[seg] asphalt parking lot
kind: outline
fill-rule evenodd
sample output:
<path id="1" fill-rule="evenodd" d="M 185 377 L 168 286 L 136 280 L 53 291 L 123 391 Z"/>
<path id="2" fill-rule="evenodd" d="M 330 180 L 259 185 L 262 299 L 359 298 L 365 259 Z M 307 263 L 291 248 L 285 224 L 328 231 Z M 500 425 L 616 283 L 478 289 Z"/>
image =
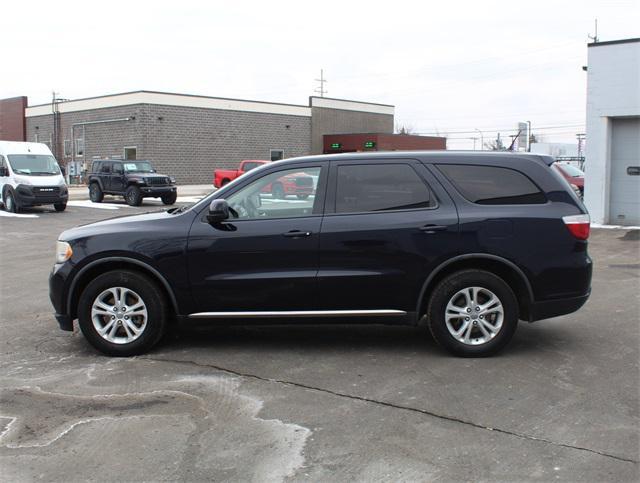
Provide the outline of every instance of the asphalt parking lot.
<path id="1" fill-rule="evenodd" d="M 78 333 L 60 332 L 52 315 L 47 282 L 57 235 L 68 227 L 118 215 L 163 208 L 159 202 L 147 201 L 138 209 L 113 201 L 99 208 L 79 200 L 61 214 L 44 208 L 31 210 L 21 217 L 0 216 L 0 367 L 0 477 L 4 481 L 142 480 L 325 481 L 449 481 L 453 480 L 552 481 L 638 481 L 639 465 L 640 230 L 593 230 L 590 249 L 595 265 L 592 297 L 581 312 L 533 324 L 522 323 L 507 350 L 498 357 L 483 359 L 455 359 L 438 348 L 424 330 L 391 326 L 259 327 L 176 329 L 150 355 L 129 359 L 111 359 L 97 354 Z"/>

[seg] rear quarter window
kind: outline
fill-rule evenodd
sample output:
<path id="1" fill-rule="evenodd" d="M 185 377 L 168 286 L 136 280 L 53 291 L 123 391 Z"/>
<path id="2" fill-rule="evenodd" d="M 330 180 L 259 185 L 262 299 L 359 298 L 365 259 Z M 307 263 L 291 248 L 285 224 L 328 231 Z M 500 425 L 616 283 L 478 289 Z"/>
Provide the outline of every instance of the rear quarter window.
<path id="1" fill-rule="evenodd" d="M 448 165 L 438 165 L 438 169 L 444 174 L 465 199 L 474 203 L 487 205 L 508 204 L 542 204 L 547 202 L 546 196 L 535 183 L 524 174 L 514 169 L 489 166 L 446 164 Z"/>

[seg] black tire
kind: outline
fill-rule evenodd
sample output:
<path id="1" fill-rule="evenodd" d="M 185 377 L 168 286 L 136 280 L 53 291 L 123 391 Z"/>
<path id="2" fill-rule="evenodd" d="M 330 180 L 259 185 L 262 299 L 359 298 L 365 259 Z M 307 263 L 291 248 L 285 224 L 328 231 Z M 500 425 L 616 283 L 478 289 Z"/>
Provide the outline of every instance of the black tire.
<path id="1" fill-rule="evenodd" d="M 272 193 L 272 197 L 276 199 L 285 199 L 286 194 L 283 185 L 280 183 L 273 183 L 271 189 Z"/>
<path id="2" fill-rule="evenodd" d="M 229 183 L 231 181 L 228 179 L 223 179 L 223 181 L 221 183 L 221 187 L 223 187 Z"/>
<path id="3" fill-rule="evenodd" d="M 307 194 L 299 194 L 298 193 L 297 198 L 301 200 L 305 200 L 308 199 L 309 195 Z"/>
<path id="4" fill-rule="evenodd" d="M 172 192 L 172 193 L 161 196 L 162 203 L 165 205 L 173 205 L 176 201 L 177 197 L 177 193 L 176 192 Z"/>
<path id="5" fill-rule="evenodd" d="M 101 189 L 98 183 L 96 182 L 92 182 L 89 187 L 89 192 L 90 200 L 95 203 L 99 203 L 103 201 L 104 197 L 104 194 Z"/>
<path id="6" fill-rule="evenodd" d="M 119 270 L 105 273 L 97 277 L 89 283 L 82 293 L 78 305 L 78 314 L 79 326 L 83 334 L 89 343 L 99 351 L 107 355 L 125 357 L 142 354 L 150 350 L 161 338 L 165 331 L 167 323 L 167 315 L 168 309 L 164 294 L 156 282 L 147 276 L 133 271 Z M 114 287 L 122 287 L 134 291 L 145 304 L 148 316 L 143 330 L 137 338 L 127 343 L 114 343 L 102 337 L 98 332 L 91 318 L 92 306 L 97 297 L 105 291 Z M 123 332 L 124 328 L 117 330 Z"/>
<path id="7" fill-rule="evenodd" d="M 136 186 L 131 186 L 127 187 L 125 194 L 125 200 L 128 205 L 133 206 L 140 206 L 142 202 L 143 198 L 140 189 Z"/>
<path id="8" fill-rule="evenodd" d="M 60 212 L 65 211 L 67 204 L 65 203 L 58 203 L 54 204 L 54 209 L 58 212 Z"/>
<path id="9" fill-rule="evenodd" d="M 11 190 L 5 190 L 4 199 L 4 203 L 6 211 L 13 213 L 19 213 L 20 208 L 15 199 L 15 197 Z"/>
<path id="10" fill-rule="evenodd" d="M 429 301 L 427 313 L 427 321 L 429 329 L 437 343 L 454 355 L 465 357 L 483 357 L 492 355 L 503 349 L 513 336 L 517 327 L 519 310 L 517 298 L 509 286 L 504 280 L 490 272 L 474 269 L 470 269 L 453 273 L 440 282 L 433 292 Z M 458 292 L 469 287 L 479 287 L 487 290 L 495 294 L 502 306 L 503 314 L 502 324 L 493 338 L 486 342 L 473 345 L 472 340 L 468 343 L 457 340 L 447 327 L 446 318 L 446 309 L 449 302 Z M 467 323 L 473 325 L 469 332 L 483 337 L 478 325 L 482 322 L 475 317 L 460 319 L 459 324 Z M 474 337 L 470 337 L 475 341 L 479 340 Z M 487 314 L 487 318 L 495 316 Z"/>

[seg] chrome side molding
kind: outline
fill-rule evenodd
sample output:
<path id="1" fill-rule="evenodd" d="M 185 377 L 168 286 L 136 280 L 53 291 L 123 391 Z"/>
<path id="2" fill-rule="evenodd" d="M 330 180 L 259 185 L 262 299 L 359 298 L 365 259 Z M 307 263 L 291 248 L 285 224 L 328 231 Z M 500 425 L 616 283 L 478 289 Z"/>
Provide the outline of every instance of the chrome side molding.
<path id="1" fill-rule="evenodd" d="M 200 312 L 191 314 L 187 317 L 196 319 L 201 318 L 205 319 L 218 318 L 274 318 L 297 317 L 346 317 L 369 316 L 403 316 L 407 313 L 401 310 L 387 309 L 376 309 L 372 310 L 330 310 L 324 311 L 320 310 L 306 311 L 244 311 L 238 312 L 234 311 L 230 312 Z"/>

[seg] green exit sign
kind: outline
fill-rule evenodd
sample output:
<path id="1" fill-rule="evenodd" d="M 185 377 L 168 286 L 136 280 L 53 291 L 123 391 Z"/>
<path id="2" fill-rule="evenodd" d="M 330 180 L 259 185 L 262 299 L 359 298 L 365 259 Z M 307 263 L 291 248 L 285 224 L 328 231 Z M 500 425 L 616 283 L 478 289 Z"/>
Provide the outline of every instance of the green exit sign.
<path id="1" fill-rule="evenodd" d="M 373 141 L 367 141 L 364 143 L 364 147 L 367 148 L 374 148 L 376 145 L 377 144 Z"/>
<path id="2" fill-rule="evenodd" d="M 343 146 L 342 145 L 341 143 L 331 143 L 331 149 L 339 149 Z"/>

